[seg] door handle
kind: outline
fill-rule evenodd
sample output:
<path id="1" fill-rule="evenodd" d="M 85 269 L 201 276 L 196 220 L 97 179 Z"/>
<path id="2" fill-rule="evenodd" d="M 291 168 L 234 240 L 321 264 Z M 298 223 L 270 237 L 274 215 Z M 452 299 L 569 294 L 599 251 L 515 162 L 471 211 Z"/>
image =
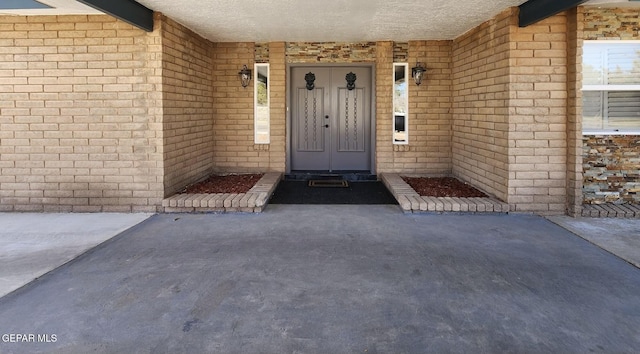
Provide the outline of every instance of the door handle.
<path id="1" fill-rule="evenodd" d="M 325 124 L 324 127 L 327 128 L 329 127 L 329 124 Z"/>

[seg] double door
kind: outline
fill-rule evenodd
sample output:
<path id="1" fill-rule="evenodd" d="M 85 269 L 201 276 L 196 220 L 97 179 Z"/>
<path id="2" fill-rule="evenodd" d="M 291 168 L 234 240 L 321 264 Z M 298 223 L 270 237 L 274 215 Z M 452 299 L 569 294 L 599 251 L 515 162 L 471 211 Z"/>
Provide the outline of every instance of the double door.
<path id="1" fill-rule="evenodd" d="M 371 166 L 371 69 L 367 67 L 344 67 L 296 67 L 292 69 L 291 83 L 292 87 L 292 103 L 291 170 L 328 171 L 369 171 Z"/>

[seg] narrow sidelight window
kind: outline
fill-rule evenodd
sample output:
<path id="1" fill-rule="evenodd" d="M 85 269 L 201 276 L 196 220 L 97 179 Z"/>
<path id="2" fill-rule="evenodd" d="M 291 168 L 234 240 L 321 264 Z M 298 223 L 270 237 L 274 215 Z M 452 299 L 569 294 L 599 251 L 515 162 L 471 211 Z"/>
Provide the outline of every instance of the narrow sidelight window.
<path id="1" fill-rule="evenodd" d="M 393 115 L 392 119 L 393 131 L 393 144 L 408 144 L 408 91 L 408 63 L 394 63 L 393 66 L 394 70 L 393 85 Z"/>
<path id="2" fill-rule="evenodd" d="M 269 87 L 269 64 L 259 63 L 255 63 L 254 68 L 255 77 L 254 84 L 254 138 L 255 144 L 270 144 L 270 107 L 269 98 L 270 94 Z"/>

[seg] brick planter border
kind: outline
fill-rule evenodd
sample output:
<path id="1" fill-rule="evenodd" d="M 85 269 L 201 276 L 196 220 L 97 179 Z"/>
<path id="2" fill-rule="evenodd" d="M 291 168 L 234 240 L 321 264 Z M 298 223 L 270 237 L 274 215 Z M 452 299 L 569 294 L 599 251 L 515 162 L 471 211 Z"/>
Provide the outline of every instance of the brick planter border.
<path id="1" fill-rule="evenodd" d="M 425 197 L 421 196 L 397 174 L 393 173 L 382 173 L 381 179 L 385 185 L 394 196 L 404 212 L 411 212 L 415 213 L 424 212 L 434 212 L 438 213 L 445 212 L 488 213 L 509 213 L 509 205 L 505 203 L 492 198 L 468 198 L 446 197 Z"/>
<path id="2" fill-rule="evenodd" d="M 221 213 L 234 212 L 258 213 L 263 211 L 275 189 L 282 177 L 282 173 L 276 172 L 267 173 L 246 193 L 227 193 L 205 194 L 177 194 L 169 198 L 164 199 L 162 203 L 163 212 L 168 213 L 191 212 L 202 213 L 217 212 Z"/>

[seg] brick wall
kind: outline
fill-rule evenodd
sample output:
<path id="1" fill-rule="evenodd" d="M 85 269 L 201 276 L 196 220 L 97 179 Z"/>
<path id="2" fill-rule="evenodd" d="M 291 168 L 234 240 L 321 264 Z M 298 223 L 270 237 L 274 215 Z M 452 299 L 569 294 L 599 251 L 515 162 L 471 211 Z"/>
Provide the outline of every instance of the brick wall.
<path id="1" fill-rule="evenodd" d="M 426 67 L 427 71 L 422 84 L 418 87 L 409 77 L 409 145 L 394 145 L 394 167 L 408 173 L 447 175 L 451 173 L 452 167 L 451 152 L 452 116 L 451 112 L 452 96 L 451 63 L 452 51 L 452 41 L 409 41 L 408 61 L 410 68 L 418 62 L 422 62 Z"/>
<path id="2" fill-rule="evenodd" d="M 159 30 L 148 34 L 110 16 L 0 16 L 0 211 L 155 211 L 163 196 L 162 167 L 162 135 L 160 81 L 160 41 Z"/>
<path id="3" fill-rule="evenodd" d="M 164 155 L 164 196 L 168 197 L 187 185 L 207 176 L 213 169 L 213 73 L 212 43 L 174 21 L 162 16 L 155 22 L 160 24 L 162 43 L 162 72 Z"/>
<path id="4" fill-rule="evenodd" d="M 246 89 L 241 86 L 238 73 L 244 65 L 253 70 L 254 59 L 255 55 L 254 43 L 214 43 L 213 48 L 213 62 L 214 132 L 214 142 L 213 165 L 214 170 L 219 173 L 246 172 L 263 172 L 270 167 L 268 145 L 254 145 L 253 79 Z"/>
<path id="5" fill-rule="evenodd" d="M 422 84 L 418 87 L 409 77 L 409 116 L 408 121 L 409 145 L 393 145 L 391 139 L 380 141 L 380 144 L 392 145 L 392 150 L 388 157 L 386 166 L 378 166 L 378 172 L 399 172 L 407 174 L 447 175 L 451 174 L 451 99 L 451 55 L 452 41 L 411 41 L 406 45 L 407 53 L 403 54 L 404 45 L 395 43 L 393 49 L 394 62 L 401 59 L 409 64 L 410 68 L 419 62 L 426 66 L 427 71 Z M 380 120 L 391 121 L 391 115 L 378 116 Z M 378 134 L 384 134 L 378 129 Z M 389 91 L 382 92 L 389 95 Z"/>
<path id="6" fill-rule="evenodd" d="M 567 207 L 568 132 L 567 121 L 570 101 L 575 111 L 571 137 L 576 135 L 576 75 L 574 71 L 572 98 L 568 96 L 568 57 L 567 14 L 560 14 L 524 28 L 517 27 L 517 8 L 507 10 L 454 41 L 453 50 L 454 105 L 453 136 L 453 174 L 509 203 L 512 211 L 548 214 L 563 214 Z M 577 70 L 575 58 L 571 60 L 572 70 Z M 570 164 L 577 164 L 575 153 Z M 572 39 L 575 53 L 577 37 Z"/>
<path id="7" fill-rule="evenodd" d="M 285 132 L 286 120 L 286 75 L 285 46 L 284 42 L 261 43 L 257 52 L 254 43 L 213 43 L 213 87 L 214 109 L 213 132 L 213 171 L 220 173 L 266 172 L 271 171 L 285 172 L 286 148 Z M 254 144 L 254 104 L 253 79 L 247 89 L 241 86 L 238 73 L 244 65 L 253 70 L 253 65 L 256 60 L 270 63 L 270 144 Z"/>
<path id="8" fill-rule="evenodd" d="M 516 47 L 511 52 L 511 106 L 509 144 L 509 202 L 517 211 L 534 212 L 546 214 L 564 214 L 566 209 L 567 157 L 567 55 L 567 23 L 565 14 L 560 14 L 524 28 L 511 26 L 512 33 L 511 37 Z"/>
<path id="9" fill-rule="evenodd" d="M 510 31 L 513 24 L 513 13 L 509 10 L 468 32 L 454 41 L 452 50 L 453 58 L 452 76 L 453 100 L 452 173 L 457 177 L 505 201 L 508 197 L 509 161 L 509 142 L 510 86 L 509 67 L 512 63 L 510 56 Z M 532 151 L 515 150 L 514 153 L 524 153 Z M 516 149 L 526 149 L 526 146 L 515 146 Z M 512 88 L 517 90 L 522 88 L 516 85 Z"/>

